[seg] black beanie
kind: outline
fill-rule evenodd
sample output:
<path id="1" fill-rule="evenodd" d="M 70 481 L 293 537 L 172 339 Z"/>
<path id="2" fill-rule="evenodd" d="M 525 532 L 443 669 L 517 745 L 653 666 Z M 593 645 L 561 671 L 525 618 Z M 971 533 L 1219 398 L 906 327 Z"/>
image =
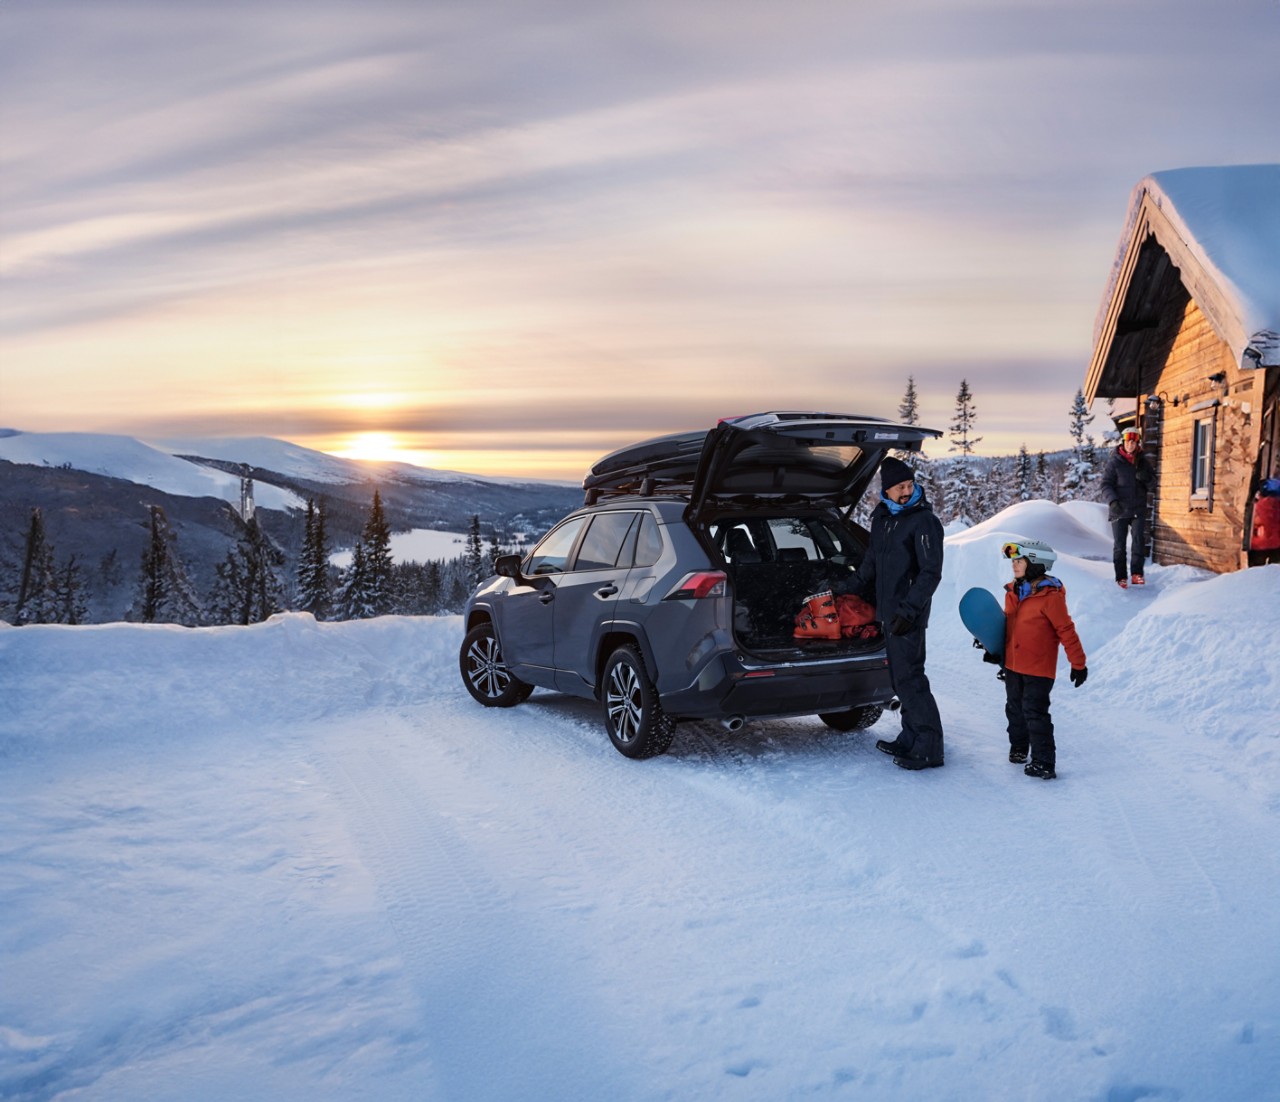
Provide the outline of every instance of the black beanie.
<path id="1" fill-rule="evenodd" d="M 882 493 L 886 491 L 891 487 L 905 481 L 915 481 L 915 471 L 901 460 L 895 457 L 891 456 L 884 460 L 880 468 Z"/>

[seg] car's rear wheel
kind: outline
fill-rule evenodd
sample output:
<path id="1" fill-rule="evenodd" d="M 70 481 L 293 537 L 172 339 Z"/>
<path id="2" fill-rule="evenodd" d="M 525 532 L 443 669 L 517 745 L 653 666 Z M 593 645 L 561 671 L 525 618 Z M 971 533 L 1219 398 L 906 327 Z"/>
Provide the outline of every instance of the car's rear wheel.
<path id="1" fill-rule="evenodd" d="M 491 623 L 484 622 L 471 629 L 464 638 L 459 654 L 460 670 L 465 687 L 473 698 L 486 707 L 511 707 L 525 700 L 534 688 L 511 673 L 503 658 L 500 645 Z"/>
<path id="2" fill-rule="evenodd" d="M 836 730 L 843 731 L 861 730 L 873 726 L 880 718 L 884 710 L 879 706 L 870 705 L 841 712 L 820 714 L 819 717 L 824 724 Z"/>
<path id="3" fill-rule="evenodd" d="M 669 748 L 674 736 L 674 722 L 664 712 L 657 692 L 646 670 L 640 653 L 634 646 L 626 645 L 614 650 L 604 669 L 602 694 L 606 730 L 615 748 L 632 759 L 643 759 L 662 754 Z"/>

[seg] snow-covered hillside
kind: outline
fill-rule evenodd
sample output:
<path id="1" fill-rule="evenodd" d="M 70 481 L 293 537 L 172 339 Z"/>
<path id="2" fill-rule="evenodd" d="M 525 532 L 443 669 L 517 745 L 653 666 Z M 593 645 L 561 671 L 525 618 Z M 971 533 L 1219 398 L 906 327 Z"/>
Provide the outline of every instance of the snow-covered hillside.
<path id="1" fill-rule="evenodd" d="M 36 433 L 14 432 L 0 436 L 0 459 L 19 464 L 70 468 L 142 484 L 172 495 L 191 497 L 213 497 L 239 504 L 240 482 L 237 476 L 179 458 L 127 436 L 83 433 Z M 259 506 L 281 510 L 305 508 L 305 502 L 289 491 L 264 483 L 255 484 L 255 501 Z"/>
<path id="2" fill-rule="evenodd" d="M 0 1098 L 160 1100 L 929 1099 L 1275 1099 L 1280 1041 L 1280 566 L 1223 576 L 1151 567 L 1146 593 L 1115 589 L 1100 507 L 1028 503 L 951 538 L 929 638 L 929 669 L 947 729 L 947 767 L 913 775 L 897 769 L 872 744 L 897 730 L 889 715 L 874 730 L 841 735 L 811 719 L 751 724 L 732 737 L 714 724 L 681 725 L 669 755 L 636 764 L 612 750 L 593 704 L 542 691 L 511 711 L 484 711 L 463 692 L 457 675 L 458 618 L 396 618 L 328 625 L 294 613 L 251 628 L 0 628 Z M 1002 690 L 954 615 L 963 589 L 1007 580 L 998 545 L 1010 535 L 1051 541 L 1090 663 L 1085 686 L 1055 688 L 1059 780 L 1037 782 L 1006 761 Z"/>
<path id="3" fill-rule="evenodd" d="M 352 460 L 305 448 L 289 442 L 269 437 L 221 437 L 217 438 L 172 438 L 154 442 L 156 446 L 177 455 L 191 455 L 234 462 L 242 462 L 293 478 L 322 483 L 344 484 L 391 478 L 414 481 L 472 481 L 476 476 L 401 463 Z"/>

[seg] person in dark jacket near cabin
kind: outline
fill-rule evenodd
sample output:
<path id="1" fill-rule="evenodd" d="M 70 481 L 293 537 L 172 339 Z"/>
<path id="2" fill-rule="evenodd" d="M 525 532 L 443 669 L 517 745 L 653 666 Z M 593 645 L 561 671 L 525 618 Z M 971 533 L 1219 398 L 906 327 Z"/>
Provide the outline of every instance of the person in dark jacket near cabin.
<path id="1" fill-rule="evenodd" d="M 838 588 L 856 593 L 873 604 L 884 627 L 891 682 L 901 705 L 902 732 L 892 741 L 877 740 L 877 748 L 893 756 L 897 766 L 914 771 L 944 765 L 943 731 L 938 709 L 925 673 L 926 633 L 933 594 L 941 579 L 943 556 L 943 528 L 915 480 L 915 472 L 903 461 L 890 456 L 881 465 L 882 498 L 872 513 L 869 545 L 856 573 Z"/>
<path id="2" fill-rule="evenodd" d="M 1056 560 L 1056 553 L 1042 541 L 1026 540 L 1003 544 L 1002 554 L 1012 560 L 1013 580 L 1005 586 L 1005 646 L 1001 673 L 1005 681 L 1010 763 L 1025 763 L 1024 775 L 1045 780 L 1056 778 L 1056 747 L 1053 722 L 1049 710 L 1050 695 L 1055 682 L 1060 644 L 1065 650 L 1071 666 L 1070 681 L 1078 689 L 1088 676 L 1085 654 L 1067 606 L 1065 588 L 1060 580 L 1046 573 Z"/>
<path id="3" fill-rule="evenodd" d="M 1113 557 L 1116 583 L 1122 588 L 1144 585 L 1145 531 L 1149 488 L 1154 482 L 1154 469 L 1141 447 L 1139 431 L 1131 428 L 1123 431 L 1121 442 L 1110 459 L 1101 480 L 1102 499 L 1108 506 L 1108 517 L 1113 531 Z"/>

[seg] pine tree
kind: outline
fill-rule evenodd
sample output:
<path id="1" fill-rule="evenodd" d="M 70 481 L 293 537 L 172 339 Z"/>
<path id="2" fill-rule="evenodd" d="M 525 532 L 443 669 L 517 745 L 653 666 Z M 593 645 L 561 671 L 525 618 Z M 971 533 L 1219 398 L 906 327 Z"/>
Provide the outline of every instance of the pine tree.
<path id="1" fill-rule="evenodd" d="M 281 611 L 283 587 L 278 571 L 285 559 L 284 554 L 260 526 L 258 515 L 254 512 L 247 523 L 241 522 L 240 540 L 216 569 L 217 579 L 210 599 L 211 615 L 218 623 L 244 625 L 261 622 Z"/>
<path id="2" fill-rule="evenodd" d="M 956 399 L 956 406 L 950 427 L 951 451 L 959 451 L 963 457 L 971 456 L 983 437 L 973 435 L 976 424 L 976 416 L 977 412 L 967 379 L 963 379 Z"/>
<path id="3" fill-rule="evenodd" d="M 357 540 L 353 549 L 351 562 L 345 571 L 335 599 L 339 618 L 345 620 L 369 618 L 374 615 L 368 593 L 368 577 L 364 547 L 362 540 Z"/>
<path id="4" fill-rule="evenodd" d="M 1073 441 L 1072 455 L 1063 482 L 1063 500 L 1086 499 L 1089 495 L 1089 486 L 1094 481 L 1096 460 L 1095 443 L 1092 436 L 1087 434 L 1087 427 L 1094 421 L 1094 416 L 1088 412 L 1082 389 L 1078 389 L 1069 412 L 1069 432 Z"/>
<path id="5" fill-rule="evenodd" d="M 922 445 L 920 450 L 913 452 L 907 449 L 895 450 L 894 455 L 910 464 L 916 472 L 916 480 L 927 495 L 931 495 L 933 478 L 930 469 L 930 461 Z M 906 390 L 898 408 L 899 423 L 910 426 L 918 426 L 920 422 L 918 396 L 913 376 L 909 376 Z"/>
<path id="6" fill-rule="evenodd" d="M 1014 491 L 1016 499 L 1020 501 L 1030 500 L 1035 496 L 1033 483 L 1034 479 L 1033 465 L 1024 441 L 1020 447 L 1016 460 L 1014 479 Z"/>
<path id="7" fill-rule="evenodd" d="M 977 493 L 974 473 L 968 460 L 983 437 L 973 436 L 977 413 L 967 379 L 962 379 L 950 428 L 951 451 L 960 451 L 960 456 L 948 465 L 946 473 L 945 498 L 947 510 L 952 519 L 958 519 L 969 524 L 973 523 L 977 515 Z"/>
<path id="8" fill-rule="evenodd" d="M 368 617 L 386 615 L 393 611 L 394 591 L 389 525 L 386 521 L 379 491 L 375 491 L 370 513 L 361 537 L 364 560 L 363 598 L 367 611 L 363 615 Z"/>
<path id="9" fill-rule="evenodd" d="M 332 592 L 329 567 L 329 549 L 326 528 L 326 506 L 322 497 L 318 505 L 310 498 L 307 503 L 304 540 L 297 570 L 297 606 L 301 611 L 309 612 L 319 620 L 327 619 L 332 613 Z"/>
<path id="10" fill-rule="evenodd" d="M 132 611 L 136 619 L 146 623 L 163 622 L 193 626 L 201 621 L 202 609 L 176 548 L 177 536 L 170 526 L 161 506 L 149 506 L 150 536 L 143 553 L 135 600 Z"/>
<path id="11" fill-rule="evenodd" d="M 1033 495 L 1036 499 L 1053 500 L 1052 487 L 1052 482 L 1045 453 L 1041 450 L 1037 457 L 1033 479 Z"/>
<path id="12" fill-rule="evenodd" d="M 55 568 L 53 550 L 47 539 L 41 510 L 37 507 L 32 509 L 29 525 L 14 620 L 19 624 L 42 624 L 56 622 Z"/>
<path id="13" fill-rule="evenodd" d="M 465 562 L 466 579 L 469 590 L 479 583 L 488 575 L 484 565 L 483 545 L 481 537 L 480 520 L 478 515 L 472 514 L 466 543 Z"/>
<path id="14" fill-rule="evenodd" d="M 906 390 L 903 398 L 898 408 L 899 423 L 910 426 L 916 426 L 920 424 L 918 403 L 918 398 L 913 376 L 909 376 Z"/>
<path id="15" fill-rule="evenodd" d="M 440 562 L 432 561 L 427 566 L 424 590 L 424 611 L 430 614 L 436 614 L 441 611 L 443 603 L 443 583 Z"/>
<path id="16" fill-rule="evenodd" d="M 63 567 L 57 570 L 54 588 L 55 622 L 72 625 L 77 625 L 83 623 L 87 614 L 87 606 L 83 594 L 83 577 L 75 556 L 71 555 Z"/>

